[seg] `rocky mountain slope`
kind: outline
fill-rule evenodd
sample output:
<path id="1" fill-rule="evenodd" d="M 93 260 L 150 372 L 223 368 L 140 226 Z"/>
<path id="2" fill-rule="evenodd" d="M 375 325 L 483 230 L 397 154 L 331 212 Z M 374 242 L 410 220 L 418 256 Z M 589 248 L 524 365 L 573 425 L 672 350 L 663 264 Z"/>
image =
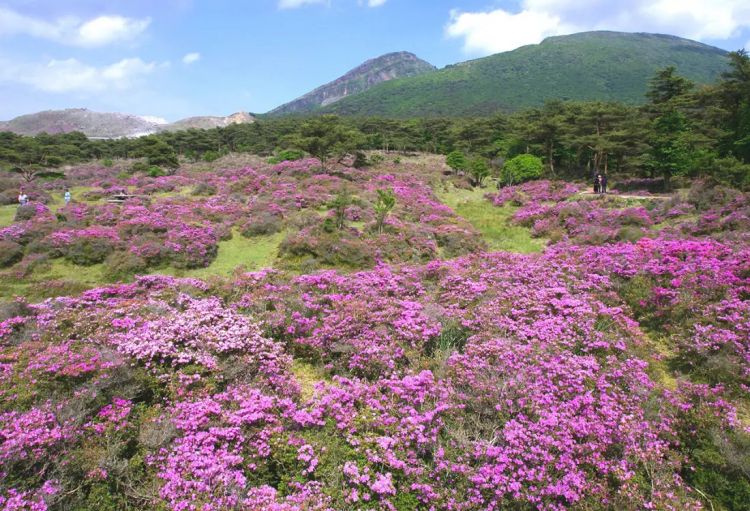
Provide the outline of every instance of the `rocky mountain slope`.
<path id="1" fill-rule="evenodd" d="M 299 98 L 280 106 L 269 112 L 270 116 L 297 113 L 308 113 L 335 103 L 341 99 L 359 94 L 378 84 L 396 79 L 422 75 L 433 71 L 437 68 L 409 52 L 397 52 L 383 55 L 367 61 L 333 81 L 321 86 Z"/>
<path id="2" fill-rule="evenodd" d="M 186 129 L 209 129 L 219 127 L 225 127 L 234 124 L 243 124 L 255 122 L 255 118 L 247 112 L 238 112 L 225 117 L 217 116 L 199 116 L 186 118 L 160 127 L 164 130 L 175 131 Z"/>
<path id="3" fill-rule="evenodd" d="M 0 131 L 10 131 L 25 135 L 33 135 L 44 132 L 52 134 L 79 131 L 92 138 L 107 138 L 136 137 L 164 131 L 174 131 L 192 128 L 201 128 L 206 129 L 226 126 L 233 124 L 254 122 L 255 118 L 246 112 L 238 112 L 226 117 L 216 116 L 192 117 L 170 123 L 159 122 L 156 118 L 139 116 L 130 114 L 97 112 L 82 108 L 51 110 L 20 116 L 8 121 L 0 122 Z"/>
<path id="4" fill-rule="evenodd" d="M 96 112 L 83 108 L 60 110 L 49 110 L 20 116 L 8 121 L 0 123 L 0 131 L 10 131 L 25 135 L 33 135 L 43 132 L 51 134 L 75 131 L 80 131 L 90 137 L 99 138 L 113 138 L 125 136 L 135 136 L 157 132 L 162 125 L 154 121 L 135 115 L 119 113 L 110 113 Z"/>

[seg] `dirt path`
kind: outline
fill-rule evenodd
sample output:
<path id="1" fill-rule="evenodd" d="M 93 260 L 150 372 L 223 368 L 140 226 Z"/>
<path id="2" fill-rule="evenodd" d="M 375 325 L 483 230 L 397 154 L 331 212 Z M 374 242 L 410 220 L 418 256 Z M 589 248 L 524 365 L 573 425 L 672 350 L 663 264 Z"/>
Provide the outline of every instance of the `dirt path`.
<path id="1" fill-rule="evenodd" d="M 615 197 L 625 199 L 648 200 L 667 200 L 671 198 L 671 196 L 657 195 L 650 195 L 644 196 L 638 195 L 616 194 L 606 193 L 607 196 Z M 591 191 L 586 191 L 584 192 L 579 192 L 579 195 L 584 196 L 593 196 L 598 195 Z"/>

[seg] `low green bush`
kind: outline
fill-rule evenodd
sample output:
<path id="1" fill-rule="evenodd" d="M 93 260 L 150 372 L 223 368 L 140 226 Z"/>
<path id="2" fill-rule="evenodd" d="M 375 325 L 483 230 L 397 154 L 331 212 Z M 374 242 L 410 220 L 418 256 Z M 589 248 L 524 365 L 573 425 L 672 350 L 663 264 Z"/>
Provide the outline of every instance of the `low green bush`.
<path id="1" fill-rule="evenodd" d="M 294 161 L 302 159 L 305 157 L 305 152 L 301 150 L 293 149 L 281 150 L 277 155 L 268 158 L 268 163 L 272 164 L 276 164 L 280 163 L 284 161 Z"/>
<path id="2" fill-rule="evenodd" d="M 193 189 L 191 193 L 195 196 L 211 196 L 217 194 L 217 188 L 213 185 L 206 183 L 201 182 L 196 185 Z"/>
<path id="3" fill-rule="evenodd" d="M 114 244 L 109 240 L 101 238 L 79 238 L 71 243 L 67 248 L 64 255 L 66 259 L 77 265 L 88 266 L 103 262 L 114 250 Z"/>
<path id="4" fill-rule="evenodd" d="M 10 266 L 21 260 L 23 256 L 23 247 L 15 242 L 9 241 L 0 241 L 0 268 L 2 268 Z"/>
<path id="5" fill-rule="evenodd" d="M 260 235 L 266 235 L 278 233 L 283 229 L 283 222 L 281 218 L 275 215 L 265 213 L 257 216 L 248 221 L 241 229 L 241 234 L 246 237 L 250 237 Z"/>
<path id="6" fill-rule="evenodd" d="M 532 180 L 539 179 L 543 173 L 543 162 L 539 157 L 529 154 L 521 154 L 505 162 L 501 174 L 501 179 L 505 184 L 510 185 L 521 183 Z"/>
<path id="7" fill-rule="evenodd" d="M 105 267 L 104 274 L 107 279 L 114 281 L 127 280 L 136 274 L 144 272 L 147 268 L 147 262 L 141 257 L 128 251 L 120 251 L 110 254 L 105 261 Z"/>

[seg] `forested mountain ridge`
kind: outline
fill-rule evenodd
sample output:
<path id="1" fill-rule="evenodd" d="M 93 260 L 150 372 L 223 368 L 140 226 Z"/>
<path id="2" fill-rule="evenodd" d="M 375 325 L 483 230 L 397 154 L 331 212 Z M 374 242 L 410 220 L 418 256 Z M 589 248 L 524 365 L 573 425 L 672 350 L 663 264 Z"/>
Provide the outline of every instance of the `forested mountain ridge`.
<path id="1" fill-rule="evenodd" d="M 396 79 L 415 76 L 433 71 L 437 68 L 409 52 L 393 52 L 367 61 L 338 78 L 292 101 L 282 105 L 269 112 L 270 116 L 297 113 L 308 113 L 336 102 L 344 98 L 361 93 L 380 83 Z"/>
<path id="2" fill-rule="evenodd" d="M 524 46 L 515 50 L 449 66 L 435 72 L 380 84 L 367 91 L 325 107 L 322 111 L 344 115 L 399 117 L 475 116 L 538 106 L 551 99 L 616 101 L 631 104 L 643 104 L 649 80 L 658 69 L 673 65 L 681 75 L 699 84 L 712 84 L 727 67 L 726 51 L 698 42 L 669 35 L 596 31 L 547 38 L 540 44 Z"/>

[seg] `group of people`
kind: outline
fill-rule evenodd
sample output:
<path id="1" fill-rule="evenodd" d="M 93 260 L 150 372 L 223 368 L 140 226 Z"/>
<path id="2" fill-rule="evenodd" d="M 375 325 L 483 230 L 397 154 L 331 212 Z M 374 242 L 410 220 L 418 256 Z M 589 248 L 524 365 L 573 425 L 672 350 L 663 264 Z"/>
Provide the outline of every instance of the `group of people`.
<path id="1" fill-rule="evenodd" d="M 607 175 L 597 174 L 594 179 L 594 193 L 599 194 L 607 194 Z"/>
<path id="2" fill-rule="evenodd" d="M 18 200 L 19 206 L 23 206 L 29 203 L 30 199 L 26 193 L 22 188 L 19 193 Z M 64 201 L 66 206 L 71 202 L 72 196 L 70 190 L 66 189 L 64 193 Z"/>

